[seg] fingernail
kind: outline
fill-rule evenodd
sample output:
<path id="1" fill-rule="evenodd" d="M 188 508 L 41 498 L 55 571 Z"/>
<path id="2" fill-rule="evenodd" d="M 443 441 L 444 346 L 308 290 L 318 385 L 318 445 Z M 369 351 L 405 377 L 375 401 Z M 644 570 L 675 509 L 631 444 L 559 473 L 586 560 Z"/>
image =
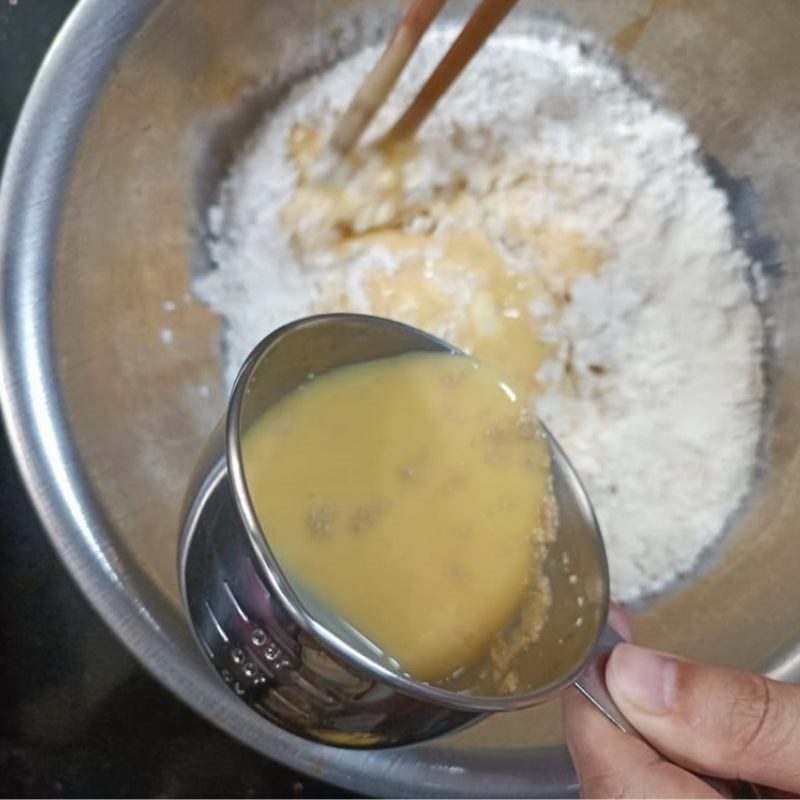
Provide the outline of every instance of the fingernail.
<path id="1" fill-rule="evenodd" d="M 674 701 L 677 667 L 677 662 L 671 657 L 630 644 L 620 644 L 613 651 L 608 664 L 608 680 L 615 690 L 620 693 L 631 703 L 646 713 L 657 715 L 668 714 Z"/>

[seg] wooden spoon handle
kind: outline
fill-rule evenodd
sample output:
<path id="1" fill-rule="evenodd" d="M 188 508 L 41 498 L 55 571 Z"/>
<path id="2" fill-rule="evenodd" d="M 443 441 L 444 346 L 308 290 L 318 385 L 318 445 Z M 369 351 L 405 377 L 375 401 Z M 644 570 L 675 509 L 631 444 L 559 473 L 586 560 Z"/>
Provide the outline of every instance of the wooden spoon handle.
<path id="1" fill-rule="evenodd" d="M 447 0 L 414 0 L 399 25 L 382 56 L 365 79 L 334 130 L 329 146 L 339 157 L 346 156 L 355 145 L 365 129 L 390 92 L 430 24 L 442 8 Z"/>
<path id="2" fill-rule="evenodd" d="M 390 131 L 387 138 L 392 139 L 403 139 L 412 137 L 439 100 L 450 87 L 469 62 L 517 2 L 517 0 L 483 0 L 459 35 L 408 108 Z"/>

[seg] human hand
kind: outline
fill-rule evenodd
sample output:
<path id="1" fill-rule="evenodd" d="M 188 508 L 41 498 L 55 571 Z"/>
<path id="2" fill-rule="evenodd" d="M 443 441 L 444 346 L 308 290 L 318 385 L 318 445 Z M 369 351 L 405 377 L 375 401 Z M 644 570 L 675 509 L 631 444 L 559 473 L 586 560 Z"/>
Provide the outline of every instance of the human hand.
<path id="1" fill-rule="evenodd" d="M 592 707 L 573 687 L 563 694 L 566 740 L 580 780 L 582 797 L 690 797 L 717 798 L 721 795 L 693 772 L 724 779 L 743 780 L 775 788 L 774 796 L 787 797 L 800 795 L 800 687 L 718 667 L 700 665 L 630 644 L 620 644 L 611 653 L 606 670 L 607 687 L 616 704 L 650 745 L 617 729 Z"/>

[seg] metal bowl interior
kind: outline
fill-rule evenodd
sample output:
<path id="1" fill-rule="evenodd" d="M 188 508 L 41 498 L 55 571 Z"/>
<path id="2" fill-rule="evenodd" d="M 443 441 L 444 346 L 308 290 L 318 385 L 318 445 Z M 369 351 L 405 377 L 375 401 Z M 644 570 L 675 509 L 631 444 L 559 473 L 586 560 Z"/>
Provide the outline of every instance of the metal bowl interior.
<path id="1" fill-rule="evenodd" d="M 389 26 L 401 4 L 387 0 L 319 0 L 140 1 L 112 6 L 102 0 L 83 0 L 55 44 L 31 93 L 11 149 L 0 197 L 0 250 L 3 254 L 2 401 L 11 438 L 33 497 L 56 547 L 83 589 L 118 635 L 161 680 L 200 712 L 264 753 L 364 793 L 552 796 L 574 791 L 575 783 L 561 740 L 557 707 L 550 705 L 494 718 L 439 743 L 393 753 L 354 753 L 308 744 L 269 726 L 240 704 L 206 671 L 179 609 L 176 552 L 181 502 L 193 466 L 226 402 L 219 365 L 219 320 L 191 297 L 191 270 L 203 267 L 199 210 L 231 157 L 229 146 L 280 93 L 278 83 L 239 105 L 240 94 L 271 76 L 303 73 L 321 35 L 335 35 L 337 20 L 365 6 L 386 9 Z M 777 244 L 774 254 L 763 248 L 771 278 L 774 334 L 770 356 L 770 398 L 758 482 L 723 543 L 690 581 L 640 610 L 634 622 L 640 640 L 698 658 L 791 679 L 800 679 L 800 549 L 796 541 L 800 471 L 800 328 L 795 310 L 800 290 L 800 97 L 795 88 L 800 76 L 800 19 L 793 1 L 710 0 L 695 4 L 663 0 L 523 1 L 518 13 L 555 11 L 615 42 L 640 81 L 687 120 L 708 153 L 738 180 L 730 186 L 739 209 L 757 215 L 760 232 Z M 341 37 L 342 53 L 360 44 Z"/>

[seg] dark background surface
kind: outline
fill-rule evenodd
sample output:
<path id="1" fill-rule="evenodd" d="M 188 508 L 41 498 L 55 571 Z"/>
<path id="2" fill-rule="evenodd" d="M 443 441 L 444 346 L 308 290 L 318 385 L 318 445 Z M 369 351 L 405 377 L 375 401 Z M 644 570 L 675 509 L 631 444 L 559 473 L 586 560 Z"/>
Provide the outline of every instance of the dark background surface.
<path id="1" fill-rule="evenodd" d="M 4 429 L 0 426 L 0 761 L 0 796 L 111 797 L 294 797 L 348 796 L 335 788 L 315 782 L 253 753 L 205 722 L 155 682 L 112 635 L 84 599 L 54 553 L 36 517 L 15 468 Z M 39 63 L 75 0 L 0 0 L 0 164 L 8 145 L 16 117 Z"/>

